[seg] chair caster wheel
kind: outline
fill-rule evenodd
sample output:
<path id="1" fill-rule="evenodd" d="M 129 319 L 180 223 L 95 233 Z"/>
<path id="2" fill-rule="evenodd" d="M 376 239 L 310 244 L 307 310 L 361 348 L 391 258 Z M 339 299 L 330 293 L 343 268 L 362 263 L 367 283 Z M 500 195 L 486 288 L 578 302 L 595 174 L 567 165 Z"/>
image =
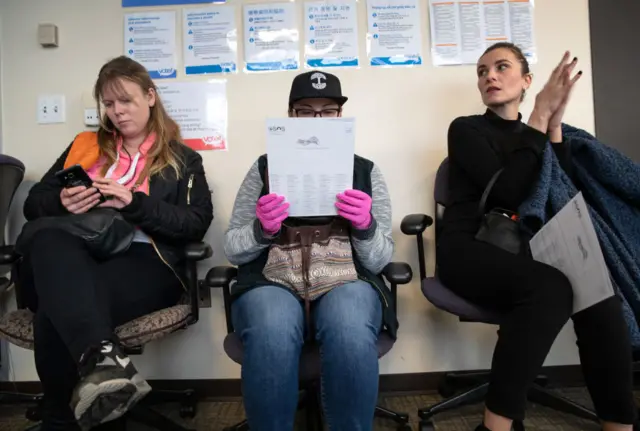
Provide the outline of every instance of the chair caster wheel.
<path id="1" fill-rule="evenodd" d="M 185 418 L 194 418 L 197 410 L 195 405 L 182 405 L 180 408 L 179 412 L 179 416 L 184 419 Z"/>
<path id="2" fill-rule="evenodd" d="M 422 420 L 419 425 L 419 431 L 435 431 L 435 427 L 432 421 L 424 420 Z"/>
<path id="3" fill-rule="evenodd" d="M 41 409 L 38 407 L 31 407 L 29 408 L 28 408 L 25 415 L 26 417 L 29 421 L 38 422 L 42 420 Z"/>
<path id="4" fill-rule="evenodd" d="M 397 414 L 399 421 L 400 419 L 403 423 L 403 425 L 408 423 L 409 421 L 409 415 L 406 413 L 399 413 Z"/>
<path id="5" fill-rule="evenodd" d="M 456 394 L 456 389 L 450 384 L 445 381 L 447 380 L 442 380 L 438 385 L 437 390 L 439 395 L 443 398 L 447 398 L 451 397 Z"/>

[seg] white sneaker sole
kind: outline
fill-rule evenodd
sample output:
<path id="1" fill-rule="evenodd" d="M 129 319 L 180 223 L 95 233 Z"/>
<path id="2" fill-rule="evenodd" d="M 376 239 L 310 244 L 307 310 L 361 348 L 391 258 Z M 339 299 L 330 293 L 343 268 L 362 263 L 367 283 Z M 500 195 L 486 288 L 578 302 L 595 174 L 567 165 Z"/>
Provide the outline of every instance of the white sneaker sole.
<path id="1" fill-rule="evenodd" d="M 90 383 L 85 383 L 78 393 L 79 401 L 74 409 L 74 414 L 78 422 L 82 429 L 90 429 L 98 424 L 106 422 L 106 418 L 113 420 L 121 416 L 127 411 L 127 407 L 131 400 L 136 394 L 137 390 L 136 385 L 129 379 L 121 378 L 107 380 L 97 385 Z"/>

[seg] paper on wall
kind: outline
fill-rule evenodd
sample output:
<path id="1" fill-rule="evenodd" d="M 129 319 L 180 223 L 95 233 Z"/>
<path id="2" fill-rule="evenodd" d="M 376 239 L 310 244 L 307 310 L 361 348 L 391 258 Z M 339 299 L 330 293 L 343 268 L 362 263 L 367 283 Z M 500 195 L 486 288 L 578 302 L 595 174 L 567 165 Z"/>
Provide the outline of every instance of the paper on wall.
<path id="1" fill-rule="evenodd" d="M 352 0 L 345 1 L 321 1 L 305 3 L 305 65 L 310 68 L 327 67 L 358 67 L 357 4 Z"/>
<path id="2" fill-rule="evenodd" d="M 403 66 L 418 65 L 422 63 L 422 44 L 419 5 L 418 0 L 367 0 L 368 31 L 367 38 L 367 52 L 371 66 Z"/>
<path id="3" fill-rule="evenodd" d="M 168 113 L 179 125 L 184 143 L 195 150 L 228 150 L 227 131 L 228 118 L 226 88 L 226 81 L 222 80 L 161 83 L 157 85 L 159 94 Z"/>
<path id="4" fill-rule="evenodd" d="M 250 72 L 289 70 L 295 70 L 299 68 L 299 32 L 297 26 L 295 3 L 288 2 L 286 3 L 274 3 L 245 5 L 243 15 L 245 39 L 244 49 L 245 55 L 245 71 Z"/>
<path id="5" fill-rule="evenodd" d="M 216 6 L 213 7 L 183 10 L 183 21 L 184 43 L 183 49 L 185 73 L 189 75 L 194 75 L 214 73 L 229 73 L 237 71 L 237 30 L 235 12 L 235 6 Z"/>
<path id="6" fill-rule="evenodd" d="M 194 4 L 217 3 L 224 3 L 226 0 L 122 0 L 122 7 L 146 7 L 157 6 L 180 5 Z"/>
<path id="7" fill-rule="evenodd" d="M 176 34 L 175 25 L 176 17 L 175 12 L 150 12 L 146 13 L 125 14 L 124 47 L 126 55 L 143 65 L 153 79 L 172 78 L 177 77 L 176 48 Z"/>
<path id="8" fill-rule="evenodd" d="M 529 62 L 533 64 L 537 62 L 533 28 L 533 0 L 430 0 L 430 23 L 432 44 L 431 49 L 433 62 L 435 66 L 469 64 L 475 64 L 486 48 L 497 42 L 512 42 L 522 49 Z"/>
<path id="9" fill-rule="evenodd" d="M 579 193 L 562 208 L 530 241 L 530 246 L 533 258 L 537 261 L 553 266 L 566 275 L 572 285 L 574 301 L 573 308 L 574 314 L 608 298 L 614 295 L 613 287 L 609 272 L 583 195 Z"/>

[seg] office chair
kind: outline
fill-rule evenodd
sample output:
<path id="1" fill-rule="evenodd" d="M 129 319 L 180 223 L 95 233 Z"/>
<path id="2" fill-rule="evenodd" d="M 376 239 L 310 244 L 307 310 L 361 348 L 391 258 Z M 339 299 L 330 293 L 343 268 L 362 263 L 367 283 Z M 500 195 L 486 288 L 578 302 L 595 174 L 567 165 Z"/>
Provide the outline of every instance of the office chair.
<path id="1" fill-rule="evenodd" d="M 437 274 L 433 277 L 426 277 L 425 256 L 423 241 L 423 232 L 433 224 L 433 218 L 423 214 L 413 214 L 405 217 L 401 223 L 401 229 L 404 234 L 417 236 L 417 242 L 422 293 L 436 307 L 458 316 L 461 322 L 478 322 L 499 325 L 502 319 L 500 314 L 477 306 L 456 295 L 439 281 Z M 420 431 L 434 430 L 434 426 L 431 420 L 436 414 L 465 405 L 482 402 L 488 388 L 489 372 L 477 373 L 447 373 L 439 389 L 442 397 L 451 397 L 434 405 L 419 410 L 418 414 L 421 419 Z M 598 422 L 598 418 L 594 412 L 568 399 L 551 392 L 543 387 L 546 383 L 546 378 L 540 376 L 529 390 L 528 397 L 529 401 L 562 412 Z M 448 191 L 448 161 L 446 158 L 439 167 L 436 177 L 434 195 L 436 206 L 436 245 L 439 237 L 439 223 L 449 202 Z M 468 387 L 468 382 L 480 381 L 481 383 L 469 390 L 460 394 L 454 395 L 458 389 Z M 514 429 L 524 429 L 523 423 L 514 423 Z"/>
<path id="2" fill-rule="evenodd" d="M 195 324 L 199 318 L 199 305 L 200 289 L 204 288 L 204 283 L 197 278 L 197 262 L 208 258 L 213 254 L 210 245 L 201 242 L 187 245 L 184 250 L 184 256 L 187 262 L 185 275 L 187 290 L 179 304 L 138 318 L 116 328 L 115 332 L 122 344 L 127 355 L 138 355 L 143 353 L 144 345 L 167 335 Z M 123 417 L 117 421 L 117 429 L 125 429 L 127 419 L 139 423 L 160 431 L 190 431 L 149 407 L 155 404 L 176 402 L 180 404 L 180 416 L 192 418 L 196 415 L 198 398 L 194 390 L 173 391 L 153 389 L 146 397 Z M 0 317 L 0 337 L 20 347 L 33 350 L 33 322 L 34 314 L 26 307 L 16 278 L 13 283 L 18 309 Z M 42 395 L 19 394 L 10 396 L 12 402 L 36 405 L 27 409 L 26 417 L 32 421 L 40 421 L 41 415 Z M 13 253 L 13 246 L 4 246 L 0 255 L 0 264 L 4 261 L 13 263 L 14 275 L 19 269 L 20 258 Z M 24 203 L 16 200 L 15 207 L 21 210 Z M 40 424 L 36 424 L 28 430 L 40 430 Z M 26 200 L 27 191 L 23 197 Z"/>
<path id="3" fill-rule="evenodd" d="M 300 385 L 303 392 L 298 408 L 305 408 L 306 412 L 307 430 L 322 431 L 323 425 L 321 402 L 319 395 L 320 365 L 320 353 L 318 347 L 315 343 L 309 343 L 304 346 L 301 354 L 299 371 Z M 224 350 L 235 363 L 242 364 L 243 358 L 243 347 L 239 336 L 234 331 L 232 320 L 230 286 L 237 275 L 237 268 L 228 266 L 219 266 L 211 269 L 205 279 L 205 284 L 213 288 L 222 288 L 228 334 L 224 341 Z M 401 262 L 392 262 L 385 267 L 382 274 L 390 285 L 394 310 L 397 310 L 397 285 L 410 283 L 412 276 L 412 270 L 408 264 Z M 411 431 L 408 414 L 394 412 L 376 405 L 375 416 L 390 419 L 398 424 L 398 431 Z M 381 357 L 391 350 L 395 341 L 383 330 L 378 339 L 378 356 Z M 223 431 L 245 431 L 249 430 L 248 422 L 245 420 L 233 426 L 227 428 Z"/>
<path id="4" fill-rule="evenodd" d="M 25 167 L 23 163 L 16 159 L 7 155 L 0 154 L 0 296 L 11 284 L 11 279 L 5 275 L 11 272 L 13 263 L 17 260 L 17 256 L 14 255 L 12 246 L 6 245 L 5 231 L 12 202 L 15 194 L 24 177 Z M 0 403 L 32 403 L 37 401 L 37 396 L 29 394 L 23 394 L 15 392 L 0 392 Z"/>

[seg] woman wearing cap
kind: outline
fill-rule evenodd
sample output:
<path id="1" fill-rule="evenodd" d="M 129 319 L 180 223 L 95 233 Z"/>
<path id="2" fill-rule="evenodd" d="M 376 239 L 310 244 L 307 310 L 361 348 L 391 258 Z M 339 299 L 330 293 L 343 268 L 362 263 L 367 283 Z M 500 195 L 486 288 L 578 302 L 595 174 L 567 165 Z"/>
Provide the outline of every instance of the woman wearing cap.
<path id="1" fill-rule="evenodd" d="M 250 428 L 254 431 L 292 431 L 298 400 L 298 371 L 301 349 L 306 339 L 312 338 L 320 344 L 322 365 L 322 399 L 329 428 L 333 430 L 371 430 L 378 392 L 378 368 L 377 337 L 383 325 L 394 336 L 398 325 L 390 305 L 389 292 L 378 275 L 391 260 L 394 248 L 391 223 L 391 206 L 386 184 L 378 167 L 370 161 L 355 155 L 353 188 L 336 195 L 337 217 L 296 219 L 288 216 L 286 197 L 268 193 L 267 157 L 263 155 L 251 167 L 238 192 L 225 242 L 225 252 L 230 262 L 238 266 L 238 279 L 232 290 L 232 316 L 235 330 L 241 338 L 244 348 L 242 375 L 244 401 Z M 311 267 L 327 275 L 329 282 L 304 293 L 283 282 L 289 269 L 286 258 L 286 239 L 310 225 L 317 235 L 328 223 L 343 234 L 344 241 L 328 240 L 327 247 L 339 247 L 331 259 L 318 262 L 315 254 L 311 258 Z M 289 101 L 289 117 L 340 117 L 347 98 L 343 96 L 338 78 L 328 73 L 313 71 L 298 76 L 293 80 Z M 332 272 L 336 266 L 353 270 Z M 336 255 L 349 257 L 348 261 L 338 261 Z"/>

